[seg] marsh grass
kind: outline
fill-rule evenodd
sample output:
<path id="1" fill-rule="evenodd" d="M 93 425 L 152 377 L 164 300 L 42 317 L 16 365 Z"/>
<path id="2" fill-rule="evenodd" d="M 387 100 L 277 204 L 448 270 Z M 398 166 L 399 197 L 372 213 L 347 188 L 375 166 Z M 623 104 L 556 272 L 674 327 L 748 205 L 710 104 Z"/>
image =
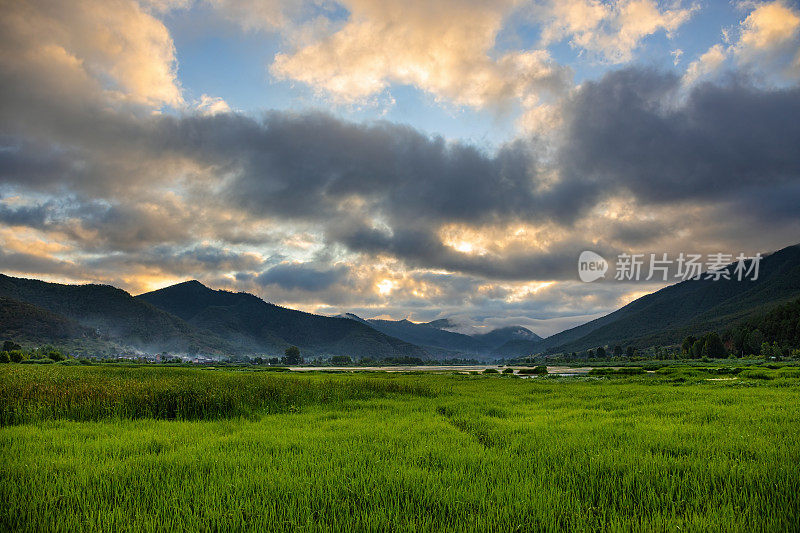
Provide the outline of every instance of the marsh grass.
<path id="1" fill-rule="evenodd" d="M 25 376 L 0 373 L 0 384 L 36 392 L 45 410 L 33 421 L 0 428 L 0 531 L 243 531 L 796 531 L 800 522 L 800 426 L 800 392 L 798 377 L 783 369 L 763 369 L 781 376 L 768 381 L 737 375 L 734 381 L 707 381 L 713 372 L 695 372 L 689 381 L 675 382 L 685 371 L 557 379 L 513 379 L 500 375 L 296 375 L 171 369 L 131 369 L 130 375 L 118 369 L 70 368 L 55 376 L 27 366 Z M 52 407 L 51 392 L 82 383 L 91 391 L 111 382 L 118 397 L 142 398 L 142 390 L 195 391 L 199 399 L 205 388 L 243 387 L 236 400 L 255 409 L 254 391 L 276 389 L 266 409 L 248 417 L 219 417 L 172 420 L 112 416 L 81 423 L 66 415 L 72 410 Z M 293 402 L 303 407 L 297 413 L 285 407 Z M 261 377 L 287 381 L 258 381 Z"/>
<path id="2" fill-rule="evenodd" d="M 298 411 L 307 405 L 384 397 L 390 394 L 423 395 L 434 394 L 431 390 L 413 383 L 339 376 L 295 376 L 262 372 L 216 371 L 193 368 L 103 367 L 65 367 L 61 366 L 31 367 L 10 365 L 0 369 L 0 426 L 49 419 L 65 419 L 79 421 L 103 420 L 108 418 L 129 419 L 149 418 L 175 420 L 189 420 L 255 416 L 259 414 Z"/>

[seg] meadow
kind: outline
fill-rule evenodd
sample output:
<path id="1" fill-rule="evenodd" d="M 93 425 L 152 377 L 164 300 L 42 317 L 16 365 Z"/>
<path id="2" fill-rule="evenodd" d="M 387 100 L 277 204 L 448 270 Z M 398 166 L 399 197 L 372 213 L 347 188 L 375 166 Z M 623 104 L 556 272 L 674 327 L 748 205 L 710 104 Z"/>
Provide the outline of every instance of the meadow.
<path id="1" fill-rule="evenodd" d="M 364 531 L 708 531 L 797 531 L 800 521 L 800 368 L 660 368 L 653 372 L 608 372 L 582 377 L 376 373 L 334 374 L 143 367 L 32 365 L 11 364 L 0 369 L 0 531 L 166 531 L 181 530 Z"/>

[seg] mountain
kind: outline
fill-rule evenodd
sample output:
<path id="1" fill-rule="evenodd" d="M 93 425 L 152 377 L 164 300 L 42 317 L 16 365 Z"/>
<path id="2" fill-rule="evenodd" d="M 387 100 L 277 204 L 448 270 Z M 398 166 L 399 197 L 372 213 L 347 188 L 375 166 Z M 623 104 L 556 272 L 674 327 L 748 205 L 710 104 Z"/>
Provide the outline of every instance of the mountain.
<path id="1" fill-rule="evenodd" d="M 213 333 L 241 351 L 259 352 L 279 355 L 290 345 L 297 345 L 303 354 L 334 355 L 349 355 L 355 358 L 371 357 L 375 358 L 402 357 L 431 358 L 430 354 L 422 348 L 385 334 L 364 323 L 347 318 L 321 316 L 285 308 L 266 302 L 251 294 L 209 289 L 197 281 L 190 281 L 140 295 L 135 299 L 178 317 L 194 327 Z"/>
<path id="2" fill-rule="evenodd" d="M 495 329 L 485 334 L 470 335 L 447 330 L 456 326 L 451 320 L 446 318 L 424 323 L 416 323 L 406 320 L 363 319 L 351 313 L 347 313 L 338 316 L 367 324 L 381 332 L 420 346 L 442 358 L 462 357 L 467 358 L 496 356 L 498 348 L 511 343 L 519 342 L 535 344 L 543 339 L 525 327 L 513 326 Z"/>
<path id="3" fill-rule="evenodd" d="M 13 339 L 18 342 L 49 342 L 53 340 L 65 340 L 96 336 L 94 331 L 62 316 L 31 304 L 8 298 L 0 297 L 0 339 Z"/>
<path id="4" fill-rule="evenodd" d="M 493 350 L 496 350 L 508 342 L 523 341 L 534 343 L 540 342 L 542 338 L 525 327 L 519 326 L 509 326 L 495 329 L 485 334 L 472 335 L 474 338 L 487 345 Z"/>
<path id="5" fill-rule="evenodd" d="M 534 351 L 518 352 L 514 355 L 525 355 L 537 352 L 557 352 L 578 351 L 605 345 L 632 345 L 640 347 L 679 343 L 685 336 L 719 330 L 766 312 L 778 305 L 800 298 L 800 245 L 794 245 L 765 256 L 761 260 L 758 280 L 687 280 L 642 297 L 606 316 L 547 338 L 536 346 Z"/>
<path id="6" fill-rule="evenodd" d="M 369 319 L 364 322 L 384 334 L 399 338 L 407 342 L 421 346 L 440 357 L 473 357 L 477 355 L 486 355 L 490 352 L 490 348 L 482 342 L 468 335 L 448 331 L 423 323 L 419 324 L 404 320 L 395 321 L 389 320 Z"/>
<path id="7" fill-rule="evenodd" d="M 54 336 L 41 339 L 52 341 L 62 339 L 57 332 L 61 331 L 70 336 L 83 336 L 83 330 L 74 329 L 77 325 L 99 337 L 115 341 L 140 350 L 152 351 L 224 353 L 232 348 L 226 342 L 212 334 L 197 329 L 179 318 L 134 298 L 123 290 L 107 285 L 67 285 L 13 277 L 0 274 L 0 297 L 28 304 L 16 309 L 27 314 L 33 322 L 39 322 L 42 332 L 48 331 Z M 35 328 L 35 324 L 27 324 L 25 328 Z"/>
<path id="8" fill-rule="evenodd" d="M 452 329 L 456 328 L 457 326 L 453 321 L 448 318 L 442 318 L 444 319 L 439 319 L 429 322 L 421 324 L 426 325 L 432 327 L 445 330 Z"/>

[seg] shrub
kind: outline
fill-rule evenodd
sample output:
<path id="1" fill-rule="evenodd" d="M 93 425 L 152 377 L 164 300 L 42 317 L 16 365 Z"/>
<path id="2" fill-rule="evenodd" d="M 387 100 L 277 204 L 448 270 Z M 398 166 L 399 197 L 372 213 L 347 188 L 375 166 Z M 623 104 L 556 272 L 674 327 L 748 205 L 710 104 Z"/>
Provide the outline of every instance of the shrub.
<path id="1" fill-rule="evenodd" d="M 645 373 L 645 369 L 640 367 L 624 367 L 616 370 L 616 374 L 625 375 L 636 375 Z"/>
<path id="2" fill-rule="evenodd" d="M 9 355 L 8 352 L 2 351 L 4 352 L 0 352 L 0 363 L 9 363 L 10 361 Z"/>
<path id="3" fill-rule="evenodd" d="M 537 375 L 543 375 L 548 373 L 546 366 L 540 365 L 542 366 L 537 366 L 533 368 L 524 368 L 519 370 L 518 374 Z"/>
<path id="4" fill-rule="evenodd" d="M 482 372 L 485 374 L 495 374 L 499 373 L 496 369 L 492 368 L 487 368 Z"/>
<path id="5" fill-rule="evenodd" d="M 512 374 L 514 373 L 514 369 L 512 368 L 506 368 L 501 372 L 504 374 Z"/>

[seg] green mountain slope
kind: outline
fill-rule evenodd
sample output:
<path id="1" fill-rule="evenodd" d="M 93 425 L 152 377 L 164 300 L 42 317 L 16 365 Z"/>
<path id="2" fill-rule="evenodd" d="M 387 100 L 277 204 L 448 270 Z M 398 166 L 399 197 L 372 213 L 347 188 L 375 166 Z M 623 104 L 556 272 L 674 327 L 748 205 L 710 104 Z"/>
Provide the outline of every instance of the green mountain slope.
<path id="1" fill-rule="evenodd" d="M 296 345 L 306 354 L 348 355 L 355 358 L 368 357 L 409 357 L 430 358 L 430 354 L 422 348 L 382 333 L 363 323 L 345 318 L 327 317 L 284 308 L 264 301 L 254 295 L 209 289 L 197 281 L 189 281 L 159 290 L 137 296 L 136 299 L 145 302 L 177 316 L 195 326 L 210 331 L 241 349 L 259 350 L 267 353 L 280 354 L 287 346 Z"/>
<path id="2" fill-rule="evenodd" d="M 794 245 L 764 257 L 761 262 L 759 278 L 755 280 L 687 280 L 638 299 L 610 314 L 596 320 L 547 338 L 535 347 L 535 351 L 577 351 L 604 345 L 629 344 L 641 347 L 662 344 L 676 344 L 687 335 L 723 329 L 735 323 L 764 312 L 777 305 L 791 301 L 800 296 L 800 245 Z"/>
<path id="3" fill-rule="evenodd" d="M 98 335 L 141 350 L 153 352 L 166 351 L 188 353 L 200 352 L 211 353 L 224 353 L 230 351 L 231 346 L 219 337 L 191 326 L 183 320 L 143 301 L 137 300 L 123 290 L 104 285 L 66 285 L 0 275 L 0 296 L 29 304 L 86 328 Z"/>
<path id="4" fill-rule="evenodd" d="M 0 296 L 0 339 L 12 339 L 18 342 L 27 342 L 42 343 L 54 340 L 69 340 L 81 338 L 96 337 L 96 333 L 90 329 L 83 327 L 76 322 L 31 304 Z"/>

